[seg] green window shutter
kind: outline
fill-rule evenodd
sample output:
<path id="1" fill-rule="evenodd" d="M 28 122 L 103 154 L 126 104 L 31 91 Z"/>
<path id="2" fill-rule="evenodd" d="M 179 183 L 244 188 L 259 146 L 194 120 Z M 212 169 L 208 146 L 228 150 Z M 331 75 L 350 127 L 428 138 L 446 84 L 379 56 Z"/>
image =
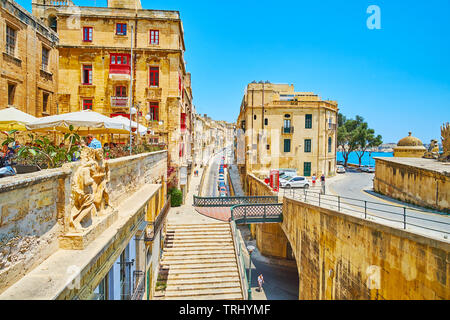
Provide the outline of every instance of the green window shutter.
<path id="1" fill-rule="evenodd" d="M 311 129 L 312 127 L 312 114 L 306 114 L 305 117 L 305 128 L 307 129 Z"/>
<path id="2" fill-rule="evenodd" d="M 311 139 L 305 139 L 304 150 L 304 152 L 309 153 L 311 152 Z"/>
<path id="3" fill-rule="evenodd" d="M 311 176 L 311 162 L 304 162 L 304 176 L 306 177 Z"/>
<path id="4" fill-rule="evenodd" d="M 291 148 L 291 140 L 289 139 L 284 139 L 284 152 L 290 152 Z"/>

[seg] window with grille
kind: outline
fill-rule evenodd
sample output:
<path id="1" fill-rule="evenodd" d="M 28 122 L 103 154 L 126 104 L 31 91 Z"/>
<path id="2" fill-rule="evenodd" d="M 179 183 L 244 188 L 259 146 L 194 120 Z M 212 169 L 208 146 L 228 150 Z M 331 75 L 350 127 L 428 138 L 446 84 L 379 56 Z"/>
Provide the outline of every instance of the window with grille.
<path id="1" fill-rule="evenodd" d="M 87 85 L 91 85 L 92 83 L 92 65 L 83 65 L 83 84 Z"/>
<path id="2" fill-rule="evenodd" d="M 150 30 L 150 44 L 154 45 L 158 45 L 159 43 L 159 30 Z"/>
<path id="3" fill-rule="evenodd" d="M 159 67 L 150 67 L 150 86 L 158 87 L 159 85 Z"/>
<path id="4" fill-rule="evenodd" d="M 17 31 L 7 25 L 6 28 L 6 53 L 12 56 L 15 56 L 16 40 L 17 35 Z"/>
<path id="5" fill-rule="evenodd" d="M 48 49 L 43 47 L 42 50 L 42 70 L 48 71 L 49 55 L 49 51 Z"/>
<path id="6" fill-rule="evenodd" d="M 151 121 L 159 121 L 159 103 L 157 102 L 150 102 L 150 113 Z"/>
<path id="7" fill-rule="evenodd" d="M 91 27 L 83 27 L 83 41 L 86 42 L 92 42 L 93 34 L 93 28 Z"/>
<path id="8" fill-rule="evenodd" d="M 116 26 L 116 35 L 127 35 L 127 24 L 121 23 L 117 23 Z"/>
<path id="9" fill-rule="evenodd" d="M 304 152 L 308 153 L 311 152 L 311 139 L 305 139 L 304 142 Z"/>
<path id="10" fill-rule="evenodd" d="M 305 128 L 308 129 L 312 128 L 312 114 L 306 114 L 305 117 Z"/>
<path id="11" fill-rule="evenodd" d="M 84 99 L 83 102 L 83 110 L 88 110 L 86 109 L 92 110 L 93 108 L 93 100 L 91 99 Z"/>

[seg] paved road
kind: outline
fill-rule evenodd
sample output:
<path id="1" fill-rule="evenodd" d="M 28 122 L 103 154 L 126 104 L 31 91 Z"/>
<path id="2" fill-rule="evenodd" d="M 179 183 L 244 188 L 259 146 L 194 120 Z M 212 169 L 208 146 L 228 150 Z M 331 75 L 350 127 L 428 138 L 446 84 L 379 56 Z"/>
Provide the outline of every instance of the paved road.
<path id="1" fill-rule="evenodd" d="M 365 217 L 365 202 L 367 202 L 367 218 L 377 222 L 394 226 L 400 228 L 404 228 L 404 207 L 406 207 L 406 218 L 407 230 L 433 237 L 446 241 L 450 238 L 450 217 L 447 215 L 436 214 L 435 211 L 422 208 L 395 200 L 390 198 L 377 195 L 373 193 L 373 182 L 374 174 L 364 173 L 353 170 L 349 170 L 343 176 L 328 183 L 327 188 L 329 196 L 321 196 L 321 205 L 336 209 L 338 208 L 337 197 L 331 195 L 337 195 L 341 196 L 340 207 L 341 211 L 350 214 L 361 217 Z M 303 190 L 296 189 L 295 192 L 295 197 L 301 200 L 305 197 Z M 307 197 L 307 202 L 318 204 L 318 195 Z M 359 200 L 343 199 L 345 197 Z"/>

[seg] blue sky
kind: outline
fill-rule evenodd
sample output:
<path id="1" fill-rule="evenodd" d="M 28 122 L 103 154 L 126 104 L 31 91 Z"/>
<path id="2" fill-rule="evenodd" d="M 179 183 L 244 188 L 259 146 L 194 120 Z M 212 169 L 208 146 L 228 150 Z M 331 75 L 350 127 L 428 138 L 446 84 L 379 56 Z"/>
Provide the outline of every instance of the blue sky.
<path id="1" fill-rule="evenodd" d="M 199 113 L 206 113 L 215 119 L 235 122 L 246 84 L 254 80 L 268 80 L 274 83 L 294 83 L 296 91 L 311 91 L 326 99 L 337 100 L 341 112 L 348 117 L 363 116 L 375 131 L 383 136 L 384 142 L 396 142 L 411 131 L 426 144 L 433 138 L 440 138 L 440 126 L 450 118 L 450 0 L 409 1 L 400 0 L 292 1 L 206 1 L 142 0 L 143 7 L 149 9 L 180 10 L 185 32 L 187 70 L 192 73 L 194 103 Z M 381 11 L 381 30 L 369 30 L 365 24 L 369 16 L 366 12 L 369 5 L 378 5 Z M 96 0 L 75 0 L 75 4 L 93 6 Z M 31 0 L 18 0 L 19 4 L 31 11 Z M 97 0 L 96 6 L 106 6 L 106 0 Z"/>

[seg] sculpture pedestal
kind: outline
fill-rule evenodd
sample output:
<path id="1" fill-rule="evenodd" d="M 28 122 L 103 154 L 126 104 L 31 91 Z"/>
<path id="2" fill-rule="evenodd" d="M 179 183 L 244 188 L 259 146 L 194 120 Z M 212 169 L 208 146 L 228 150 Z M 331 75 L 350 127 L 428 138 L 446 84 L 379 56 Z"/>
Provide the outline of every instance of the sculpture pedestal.
<path id="1" fill-rule="evenodd" d="M 83 250 L 95 239 L 115 222 L 117 221 L 118 217 L 118 210 L 113 208 L 109 207 L 102 216 L 99 216 L 94 219 L 92 225 L 85 229 L 84 231 L 80 232 L 67 233 L 59 237 L 59 248 L 67 250 Z"/>

